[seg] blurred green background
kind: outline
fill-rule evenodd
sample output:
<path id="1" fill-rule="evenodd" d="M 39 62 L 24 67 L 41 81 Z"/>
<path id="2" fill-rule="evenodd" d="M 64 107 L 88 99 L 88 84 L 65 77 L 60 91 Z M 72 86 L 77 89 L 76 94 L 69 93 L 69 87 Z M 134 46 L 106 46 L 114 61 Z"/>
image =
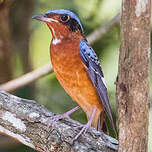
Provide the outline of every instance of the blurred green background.
<path id="1" fill-rule="evenodd" d="M 120 11 L 121 5 L 121 0 L 114 1 L 112 0 L 50 0 L 7 0 L 0 0 L 0 27 L 5 27 L 4 29 L 0 29 L 0 39 L 5 39 L 5 42 L 8 46 L 3 48 L 6 50 L 3 54 L 3 57 L 0 56 L 0 65 L 1 71 L 5 71 L 0 73 L 0 82 L 1 84 L 10 80 L 18 77 L 49 62 L 50 62 L 49 47 L 51 39 L 51 34 L 48 28 L 44 23 L 36 21 L 31 19 L 31 16 L 35 14 L 45 13 L 48 9 L 55 9 L 59 8 L 72 10 L 78 15 L 82 23 L 86 36 L 92 32 L 100 26 L 104 24 L 115 16 Z M 27 86 L 20 88 L 12 93 L 16 95 L 24 98 L 33 99 L 42 104 L 48 108 L 55 113 L 62 113 L 67 111 L 76 105 L 66 93 L 63 89 L 59 84 L 54 74 L 50 74 L 50 75 L 43 77 Z M 98 56 L 100 60 L 103 70 L 108 90 L 110 102 L 111 104 L 114 117 L 116 117 L 115 83 L 118 70 L 118 62 L 120 42 L 120 28 L 119 24 L 114 24 L 101 38 L 92 45 Z M 17 152 L 24 151 L 33 152 L 33 150 L 25 146 L 19 144 L 3 136 L 0 136 L 0 152 Z M 86 121 L 86 117 L 83 111 L 80 110 L 72 114 L 72 118 L 78 120 L 83 123 L 87 122 Z M 2 14 L 6 12 L 7 16 L 6 21 Z M 152 98 L 152 92 L 150 95 L 150 101 Z M 9 26 L 6 27 L 2 24 L 6 24 Z M 4 11 L 1 9 L 7 9 Z M 6 11 L 9 13 L 7 15 Z"/>

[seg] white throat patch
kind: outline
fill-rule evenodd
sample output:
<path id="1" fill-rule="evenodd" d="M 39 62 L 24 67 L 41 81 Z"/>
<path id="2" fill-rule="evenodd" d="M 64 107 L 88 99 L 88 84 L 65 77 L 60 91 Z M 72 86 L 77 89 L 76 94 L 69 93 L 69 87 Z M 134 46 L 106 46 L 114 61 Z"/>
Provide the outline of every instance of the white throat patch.
<path id="1" fill-rule="evenodd" d="M 52 42 L 52 44 L 55 45 L 62 42 L 60 41 L 62 40 L 55 38 L 57 39 L 53 39 Z"/>

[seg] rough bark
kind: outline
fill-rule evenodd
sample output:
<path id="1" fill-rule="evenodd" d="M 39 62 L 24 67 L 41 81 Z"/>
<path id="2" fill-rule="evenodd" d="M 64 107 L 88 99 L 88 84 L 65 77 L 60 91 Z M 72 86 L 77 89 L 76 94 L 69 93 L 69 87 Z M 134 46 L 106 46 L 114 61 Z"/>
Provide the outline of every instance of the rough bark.
<path id="1" fill-rule="evenodd" d="M 75 127 L 79 125 L 79 123 L 75 121 L 63 120 L 53 123 L 49 128 L 46 123 L 51 116 L 54 114 L 50 112 L 42 106 L 37 104 L 35 101 L 31 100 L 23 99 L 12 95 L 5 92 L 0 91 L 0 132 L 9 136 L 30 147 L 41 152 L 58 152 L 56 151 L 69 152 L 112 152 L 117 151 L 118 147 L 118 141 L 115 139 L 100 132 L 99 132 L 92 128 L 90 128 L 86 134 L 82 136 L 77 140 L 73 142 L 73 138 L 81 130 Z"/>
<path id="2" fill-rule="evenodd" d="M 123 0 L 122 6 L 121 23 L 121 44 L 119 62 L 119 67 L 117 83 L 117 90 L 118 112 L 118 117 L 119 139 L 119 152 L 147 152 L 148 134 L 148 123 L 149 111 L 148 107 L 149 85 L 149 77 L 150 55 L 150 13 L 151 15 L 150 9 L 151 5 L 150 0 Z"/>
<path id="3" fill-rule="evenodd" d="M 12 77 L 12 48 L 12 44 L 10 40 L 9 22 L 8 19 L 9 7 L 13 0 L 1 0 L 0 3 L 0 84 L 5 82 L 11 79 Z"/>

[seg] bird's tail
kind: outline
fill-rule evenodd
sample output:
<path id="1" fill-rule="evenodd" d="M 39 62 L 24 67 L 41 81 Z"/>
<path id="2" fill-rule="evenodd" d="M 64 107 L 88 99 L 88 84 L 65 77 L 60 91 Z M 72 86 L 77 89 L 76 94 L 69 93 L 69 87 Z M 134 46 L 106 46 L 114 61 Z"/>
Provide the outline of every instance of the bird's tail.
<path id="1" fill-rule="evenodd" d="M 107 126 L 104 119 L 104 112 L 101 112 L 101 113 L 98 120 L 97 129 L 98 131 L 102 131 L 107 133 L 108 129 L 107 130 Z"/>
<path id="2" fill-rule="evenodd" d="M 101 112 L 101 113 L 98 120 L 97 129 L 98 131 L 102 131 L 107 134 L 112 133 L 113 137 L 114 135 L 116 139 L 118 136 L 117 132 L 115 128 L 114 129 L 112 125 L 112 128 L 107 127 L 109 126 L 109 123 L 107 121 L 108 119 L 105 120 L 104 117 L 105 119 L 104 112 Z"/>

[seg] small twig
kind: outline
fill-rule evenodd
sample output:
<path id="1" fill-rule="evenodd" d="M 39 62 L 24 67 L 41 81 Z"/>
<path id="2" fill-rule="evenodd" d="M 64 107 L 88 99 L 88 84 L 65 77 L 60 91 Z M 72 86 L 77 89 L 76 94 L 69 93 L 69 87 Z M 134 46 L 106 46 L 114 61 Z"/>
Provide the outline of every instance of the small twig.
<path id="1" fill-rule="evenodd" d="M 51 63 L 49 63 L 37 69 L 22 76 L 16 79 L 10 81 L 1 85 L 0 86 L 0 90 L 2 90 L 10 92 L 15 90 L 32 82 L 43 76 L 44 76 L 54 71 L 52 69 Z"/>
<path id="2" fill-rule="evenodd" d="M 0 90 L 0 133 L 7 135 L 32 148 L 41 152 L 54 152 L 58 151 L 67 152 L 85 152 L 89 151 L 94 152 L 103 152 L 101 151 L 109 152 L 113 152 L 118 150 L 118 141 L 111 137 L 106 135 L 102 132 L 99 132 L 92 128 L 91 127 L 84 136 L 80 136 L 78 140 L 74 141 L 73 140 L 80 130 L 75 128 L 80 124 L 78 122 L 74 121 L 63 120 L 53 123 L 49 128 L 46 123 L 50 117 L 55 115 L 42 106 L 38 104 L 34 101 L 20 98 L 7 93 Z"/>
<path id="3" fill-rule="evenodd" d="M 98 27 L 100 28 L 96 30 L 89 35 L 87 37 L 88 42 L 91 44 L 100 39 L 102 35 L 103 36 L 106 32 L 107 34 L 107 32 L 112 26 L 118 22 L 119 22 L 120 18 L 120 13 L 119 13 L 115 16 L 108 22 L 103 25 L 100 26 L 102 27 Z"/>
<path id="4" fill-rule="evenodd" d="M 35 81 L 41 77 L 46 75 L 52 72 L 52 67 L 50 67 L 50 64 L 47 64 L 39 68 L 38 69 L 24 75 L 14 80 L 12 80 L 8 82 L 1 85 L 0 86 L 0 90 L 2 90 L 10 92 L 15 90 L 32 82 Z M 118 22 L 120 19 L 120 14 L 118 13 L 117 15 L 104 25 L 103 25 L 98 29 L 93 32 L 88 36 L 87 37 L 88 42 L 91 44 L 93 43 L 100 38 L 109 30 L 111 26 Z"/>

